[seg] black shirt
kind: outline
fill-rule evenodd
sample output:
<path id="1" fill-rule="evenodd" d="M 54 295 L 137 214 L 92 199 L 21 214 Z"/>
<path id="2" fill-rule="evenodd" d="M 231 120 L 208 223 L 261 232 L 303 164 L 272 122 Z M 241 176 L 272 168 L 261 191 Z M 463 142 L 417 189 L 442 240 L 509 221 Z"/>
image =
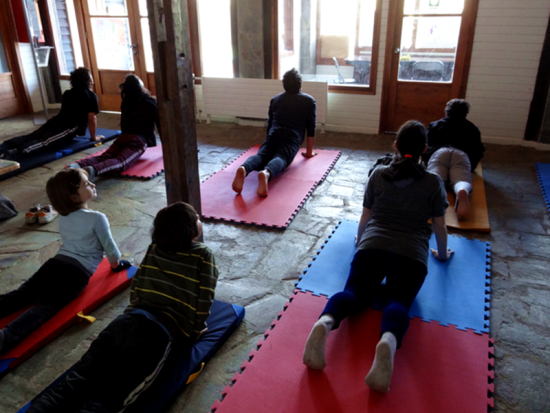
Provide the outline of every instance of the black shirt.
<path id="1" fill-rule="evenodd" d="M 99 113 L 98 100 L 97 96 L 92 90 L 81 88 L 73 88 L 63 93 L 61 110 L 56 117 L 56 121 L 61 122 L 65 127 L 70 128 L 77 126 L 78 128 L 76 132 L 79 136 L 85 135 L 88 124 L 88 114 L 92 113 L 96 114 Z"/>
<path id="2" fill-rule="evenodd" d="M 146 142 L 148 147 L 152 147 L 156 146 L 155 131 L 155 123 L 160 132 L 157 101 L 152 97 L 145 95 L 140 98 L 129 98 L 123 99 L 121 106 L 121 132 L 124 134 L 138 135 Z"/>
<path id="3" fill-rule="evenodd" d="M 443 147 L 452 147 L 460 150 L 466 153 L 470 159 L 472 171 L 474 170 L 481 159 L 485 150 L 483 143 L 481 141 L 481 135 L 479 129 L 471 122 L 464 118 L 446 117 L 430 124 L 427 132 L 428 144 L 428 149 L 425 154 L 424 159 L 426 163 L 434 152 Z"/>
<path id="4" fill-rule="evenodd" d="M 316 117 L 316 104 L 315 99 L 311 96 L 300 92 L 296 94 L 284 92 L 271 99 L 269 110 L 269 116 L 267 130 L 268 135 L 276 129 L 283 128 L 292 130 L 302 143 L 305 137 L 306 128 L 308 137 L 315 137 Z"/>

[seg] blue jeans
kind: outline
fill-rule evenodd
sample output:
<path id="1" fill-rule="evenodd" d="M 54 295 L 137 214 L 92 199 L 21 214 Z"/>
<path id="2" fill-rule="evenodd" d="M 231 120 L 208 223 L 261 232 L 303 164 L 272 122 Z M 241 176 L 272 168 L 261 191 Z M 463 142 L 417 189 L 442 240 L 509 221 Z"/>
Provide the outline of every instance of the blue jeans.
<path id="1" fill-rule="evenodd" d="M 302 143 L 293 130 L 283 128 L 279 128 L 271 131 L 260 148 L 257 154 L 248 158 L 242 166 L 244 166 L 248 175 L 252 171 L 261 171 L 265 169 L 270 172 L 270 180 L 275 176 L 281 172 L 292 163 Z"/>
<path id="2" fill-rule="evenodd" d="M 427 268 L 423 263 L 403 256 L 380 250 L 370 249 L 357 251 L 352 261 L 349 275 L 344 290 L 331 297 L 322 313 L 331 315 L 335 321 L 333 329 L 337 329 L 341 321 L 349 315 L 366 309 L 371 303 L 374 297 L 380 290 L 380 285 L 386 277 L 386 299 L 383 309 L 383 313 L 381 333 L 390 332 L 395 335 L 399 348 L 409 325 L 409 317 L 408 312 L 427 275 Z"/>

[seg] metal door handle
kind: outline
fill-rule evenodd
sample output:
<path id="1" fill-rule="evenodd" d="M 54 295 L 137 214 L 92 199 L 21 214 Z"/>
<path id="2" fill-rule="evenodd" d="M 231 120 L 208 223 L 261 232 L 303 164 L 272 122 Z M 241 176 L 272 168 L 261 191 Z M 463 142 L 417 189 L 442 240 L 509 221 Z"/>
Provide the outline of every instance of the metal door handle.
<path id="1" fill-rule="evenodd" d="M 394 53 L 397 53 L 395 54 L 400 53 L 400 48 L 398 47 L 399 48 L 395 48 Z"/>

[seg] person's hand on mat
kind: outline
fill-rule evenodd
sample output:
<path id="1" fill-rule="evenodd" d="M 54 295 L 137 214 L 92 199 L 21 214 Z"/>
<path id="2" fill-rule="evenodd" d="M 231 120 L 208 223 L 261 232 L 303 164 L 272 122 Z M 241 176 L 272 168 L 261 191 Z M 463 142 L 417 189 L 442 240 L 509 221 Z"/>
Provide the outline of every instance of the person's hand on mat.
<path id="1" fill-rule="evenodd" d="M 96 135 L 95 138 L 90 138 L 91 141 L 99 141 L 105 138 L 103 135 Z"/>
<path id="2" fill-rule="evenodd" d="M 306 151 L 304 152 L 302 152 L 302 156 L 303 156 L 309 159 L 310 158 L 311 158 L 317 155 L 317 153 L 312 151 L 313 152 L 309 153 Z"/>
<path id="3" fill-rule="evenodd" d="M 436 259 L 442 262 L 446 261 L 450 258 L 453 253 L 454 255 L 454 251 L 449 248 L 447 248 L 447 252 L 445 257 L 439 254 L 437 250 L 432 248 L 431 251 Z"/>
<path id="4" fill-rule="evenodd" d="M 116 273 L 120 272 L 131 267 L 131 263 L 129 261 L 125 260 L 119 260 L 117 266 L 113 268 L 113 264 L 111 264 L 112 271 Z"/>
<path id="5" fill-rule="evenodd" d="M 197 338 L 197 340 L 202 336 L 208 331 L 208 327 L 207 327 L 203 329 L 199 334 Z"/>

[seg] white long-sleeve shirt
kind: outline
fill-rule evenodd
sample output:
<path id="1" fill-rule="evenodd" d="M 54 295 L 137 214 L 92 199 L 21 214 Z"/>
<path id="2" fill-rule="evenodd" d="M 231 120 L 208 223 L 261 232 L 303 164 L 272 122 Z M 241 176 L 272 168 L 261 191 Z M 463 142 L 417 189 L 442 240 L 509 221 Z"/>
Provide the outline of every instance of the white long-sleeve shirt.
<path id="1" fill-rule="evenodd" d="M 111 235 L 109 223 L 107 218 L 103 213 L 96 211 L 84 209 L 80 209 L 66 216 L 59 216 L 59 227 L 62 243 L 57 254 L 73 258 L 77 260 L 82 266 L 92 274 L 94 273 L 102 260 L 105 253 L 109 262 L 116 262 L 122 257 Z"/>

